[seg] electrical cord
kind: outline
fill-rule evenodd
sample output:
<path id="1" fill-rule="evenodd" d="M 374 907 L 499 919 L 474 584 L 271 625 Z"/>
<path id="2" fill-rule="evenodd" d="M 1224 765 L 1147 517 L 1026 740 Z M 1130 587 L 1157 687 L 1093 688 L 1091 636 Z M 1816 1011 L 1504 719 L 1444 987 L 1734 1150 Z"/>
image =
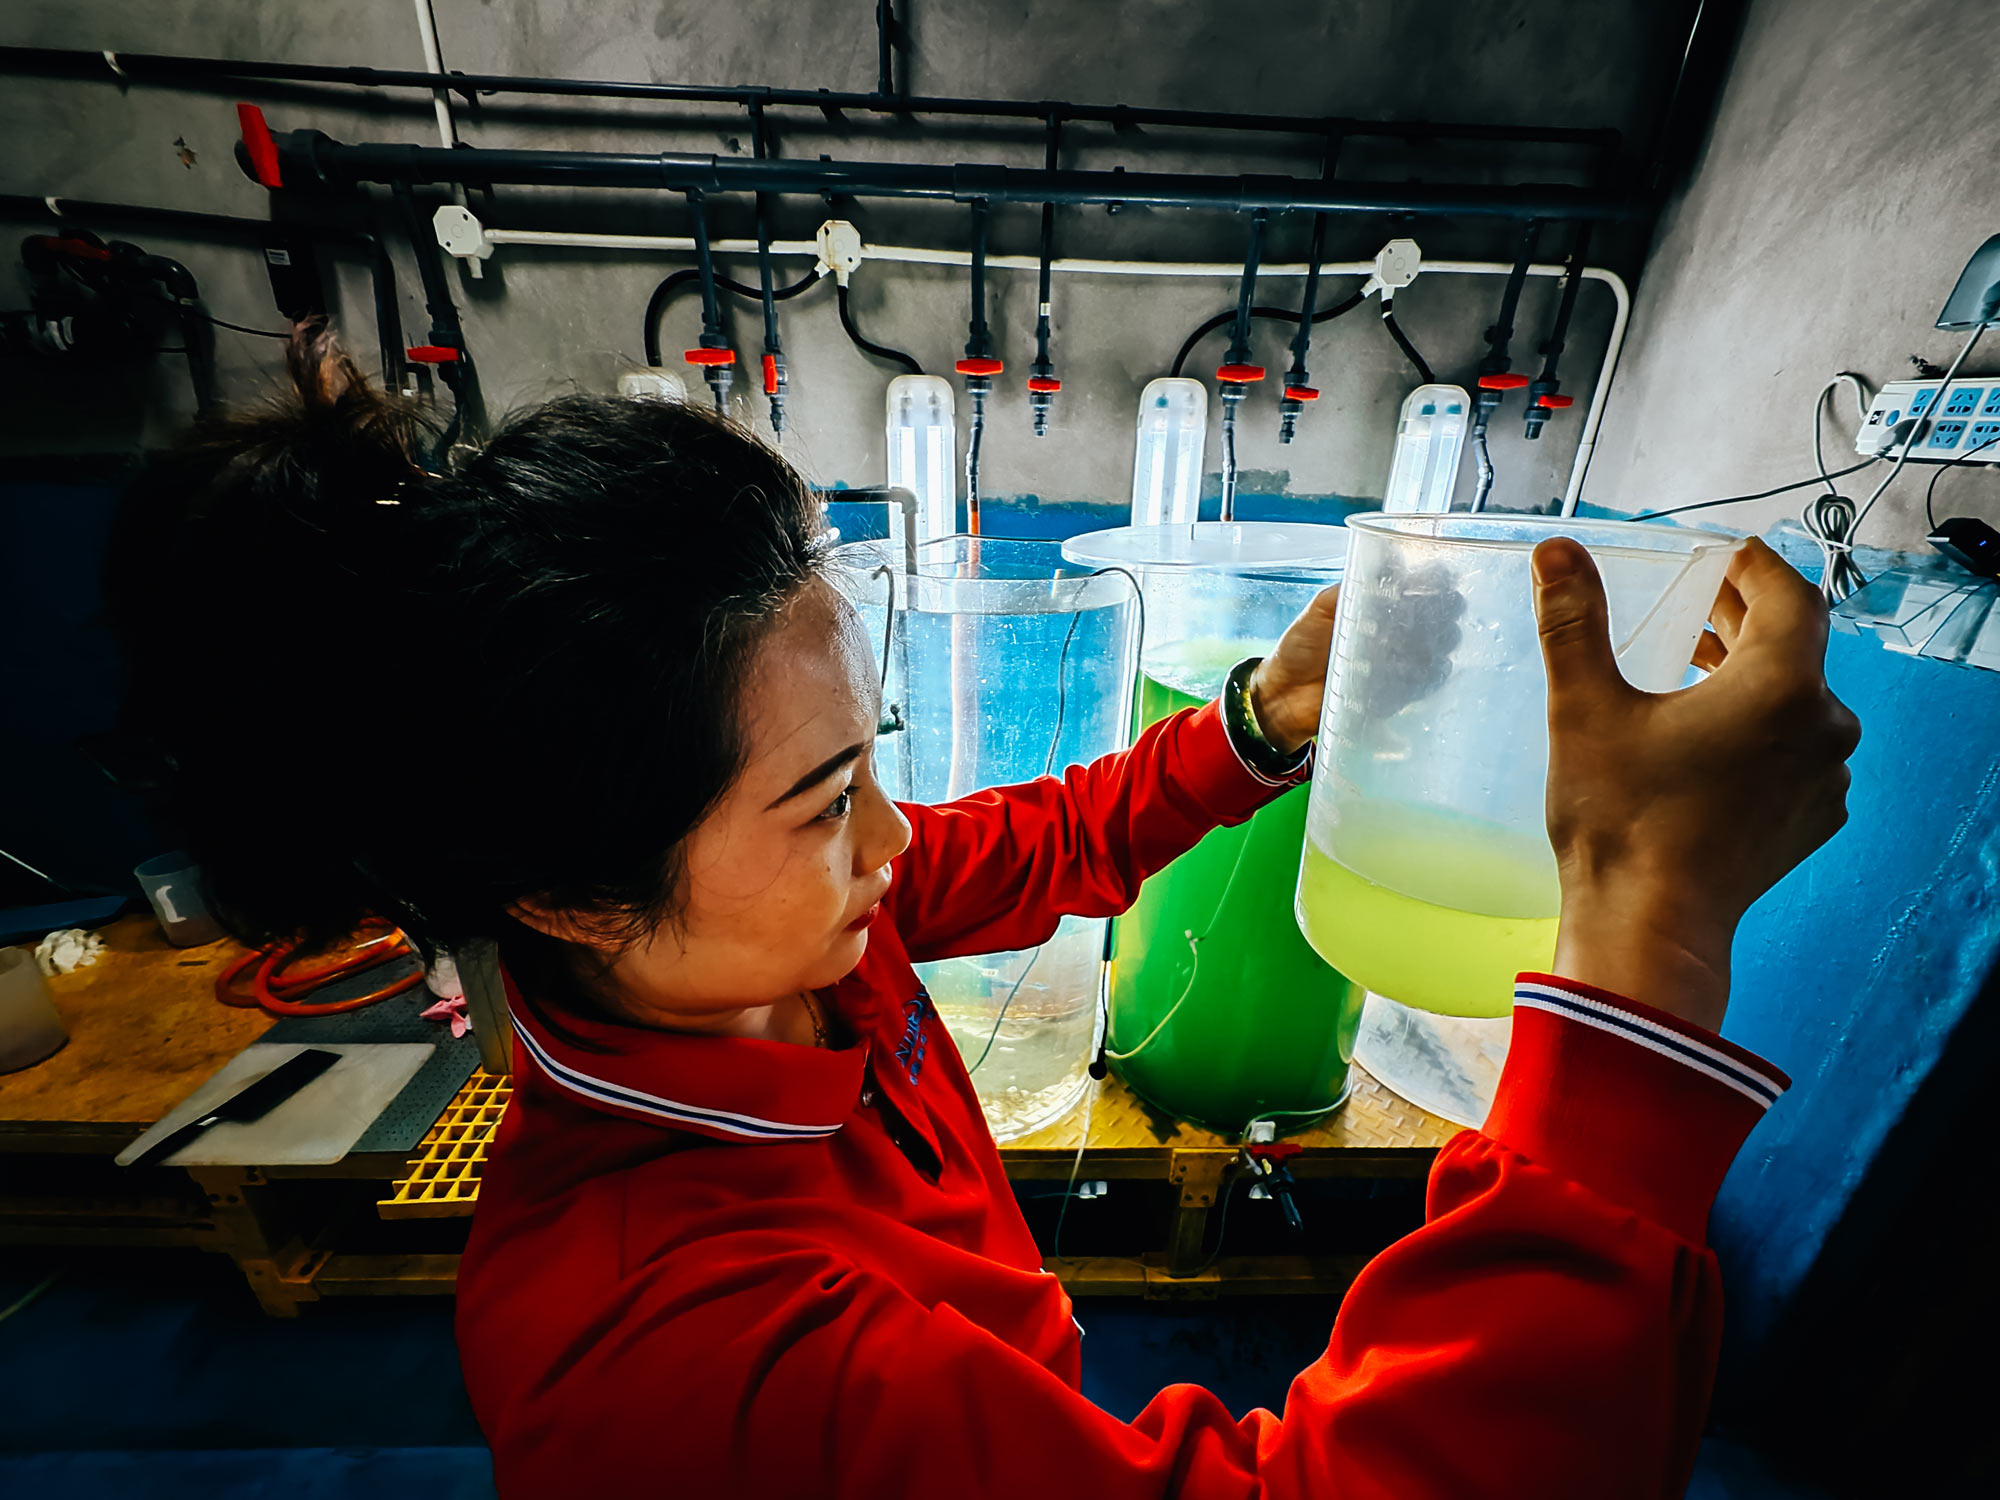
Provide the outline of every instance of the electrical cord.
<path id="1" fill-rule="evenodd" d="M 1863 379 L 1852 372 L 1842 371 L 1833 376 L 1821 389 L 1813 404 L 1811 426 L 1813 455 L 1816 469 L 1822 479 L 1830 483 L 1831 477 L 1825 467 L 1821 443 L 1820 420 L 1828 394 L 1844 383 L 1849 386 L 1855 399 L 1857 414 L 1857 427 L 1865 423 L 1872 400 L 1872 395 Z"/>
<path id="2" fill-rule="evenodd" d="M 242 325 L 216 317 L 198 308 L 190 308 L 194 315 L 215 326 L 248 335 L 283 340 L 289 339 L 292 334 L 288 331 L 275 331 L 259 329 Z"/>
<path id="3" fill-rule="evenodd" d="M 1201 340 L 1222 327 L 1233 325 L 1237 317 L 1237 309 L 1233 307 L 1203 322 L 1187 337 L 1173 361 L 1170 374 L 1177 377 L 1183 373 L 1187 359 Z M 1345 299 L 1315 312 L 1310 320 L 1315 326 L 1341 316 L 1359 306 L 1364 299 L 1361 293 L 1357 292 Z M 1301 323 L 1301 313 L 1295 309 L 1258 305 L 1250 309 L 1250 317 L 1295 324 Z"/>
<path id="4" fill-rule="evenodd" d="M 1854 504 L 1851 500 L 1829 490 L 1808 502 L 1801 514 L 1801 526 L 1820 548 L 1823 561 L 1820 591 L 1829 604 L 1844 600 L 1868 582 L 1853 560 L 1850 540 L 1858 523 Z"/>
<path id="5" fill-rule="evenodd" d="M 657 285 L 650 297 L 644 314 L 643 334 L 646 359 L 649 367 L 660 367 L 663 363 L 660 335 L 660 322 L 669 301 L 683 287 L 699 281 L 700 273 L 698 269 L 686 268 L 669 274 Z M 808 290 L 822 278 L 822 272 L 815 266 L 800 280 L 772 292 L 773 302 L 789 300 Z M 717 274 L 714 279 L 715 286 L 741 298 L 762 304 L 764 295 L 761 287 L 754 287 Z"/>
<path id="6" fill-rule="evenodd" d="M 1946 471 L 1963 463 L 1977 453 L 2000 443 L 2000 433 L 1957 455 L 1934 471 L 1925 490 L 1924 507 L 1928 530 L 1935 533 L 1939 529 L 1934 510 L 1934 493 L 1940 478 Z"/>
<path id="7" fill-rule="evenodd" d="M 1636 521 L 1649 521 L 1699 510 L 1760 500 L 1797 490 L 1823 484 L 1830 480 L 1842 478 L 1882 461 L 1885 455 L 1876 454 L 1846 468 L 1781 485 L 1759 492 L 1723 497 L 1642 513 L 1632 518 Z"/>
<path id="8" fill-rule="evenodd" d="M 1074 1198 L 1076 1182 L 1082 1160 L 1089 1143 L 1095 1101 L 1099 1091 L 1094 1080 L 1086 1086 L 1084 1114 L 1079 1142 L 1064 1190 L 1063 1197 L 1051 1243 L 1051 1258 L 1059 1258 L 1061 1236 L 1069 1204 Z"/>
<path id="9" fill-rule="evenodd" d="M 841 325 L 853 344 L 864 353 L 901 365 L 911 374 L 923 374 L 922 367 L 914 357 L 902 351 L 870 341 L 858 329 L 851 314 L 848 286 L 836 284 L 836 292 L 838 312 Z"/>

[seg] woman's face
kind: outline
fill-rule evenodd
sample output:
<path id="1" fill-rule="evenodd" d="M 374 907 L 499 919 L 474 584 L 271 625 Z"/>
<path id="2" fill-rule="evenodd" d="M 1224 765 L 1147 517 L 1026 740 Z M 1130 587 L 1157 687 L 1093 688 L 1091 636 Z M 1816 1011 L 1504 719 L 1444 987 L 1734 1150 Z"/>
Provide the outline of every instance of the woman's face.
<path id="1" fill-rule="evenodd" d="M 752 656 L 742 704 L 746 762 L 735 784 L 687 840 L 681 915 L 614 959 L 607 979 L 623 1009 L 689 1026 L 836 983 L 856 966 L 867 947 L 868 929 L 891 882 L 889 864 L 909 844 L 910 826 L 875 780 L 872 757 L 879 715 L 878 667 L 857 615 L 832 586 L 816 579 L 795 596 Z"/>

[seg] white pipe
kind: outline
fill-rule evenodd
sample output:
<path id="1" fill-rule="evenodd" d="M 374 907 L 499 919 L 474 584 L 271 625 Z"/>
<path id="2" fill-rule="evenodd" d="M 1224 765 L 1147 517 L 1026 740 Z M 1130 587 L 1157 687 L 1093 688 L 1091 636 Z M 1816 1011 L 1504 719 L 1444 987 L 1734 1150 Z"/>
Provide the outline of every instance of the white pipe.
<path id="1" fill-rule="evenodd" d="M 694 253 L 696 246 L 691 236 L 666 236 L 610 235 L 550 231 L 486 228 L 482 232 L 486 242 L 493 245 L 522 245 L 657 251 Z M 718 255 L 757 254 L 759 247 L 755 239 L 717 239 L 710 242 L 711 253 Z M 816 258 L 819 252 L 815 240 L 774 241 L 770 247 L 773 254 Z"/>
<path id="2" fill-rule="evenodd" d="M 413 0 L 415 12 L 427 69 L 434 75 L 442 75 L 444 70 L 431 0 Z M 439 89 L 431 91 L 441 145 L 447 149 L 456 148 L 458 140 L 446 90 Z M 473 279 L 483 279 L 483 264 L 477 258 L 465 261 Z M 466 202 L 463 186 L 454 184 L 452 191 L 453 200 L 462 205 Z"/>
<path id="3" fill-rule="evenodd" d="M 1630 317 L 1630 290 L 1618 272 L 1586 266 L 1582 277 L 1605 285 L 1614 298 L 1614 316 L 1571 467 L 1560 513 L 1575 514 L 1596 443 Z M 591 234 L 533 230 L 486 229 L 483 236 L 492 243 L 693 253 L 695 246 L 691 237 Z M 1053 272 L 1108 275 L 1237 278 L 1243 273 L 1240 262 L 1163 262 L 1055 257 L 1050 264 Z M 863 260 L 965 267 L 971 264 L 970 251 L 863 244 Z M 1513 268 L 1510 262 L 1428 259 L 1422 261 L 1422 274 L 1508 275 Z M 1024 255 L 989 255 L 985 263 L 988 269 L 1039 271 L 1039 257 Z M 1373 259 L 1322 263 L 1322 275 L 1372 275 L 1376 266 Z M 775 241 L 772 254 L 817 258 L 820 252 L 816 241 Z M 1306 263 L 1273 263 L 1260 266 L 1259 276 L 1304 277 L 1310 268 Z M 755 240 L 712 241 L 711 252 L 718 255 L 755 254 L 758 248 Z M 1532 263 L 1526 270 L 1531 277 L 1560 278 L 1567 268 L 1559 263 Z M 417 0 L 421 10 L 428 0 Z"/>

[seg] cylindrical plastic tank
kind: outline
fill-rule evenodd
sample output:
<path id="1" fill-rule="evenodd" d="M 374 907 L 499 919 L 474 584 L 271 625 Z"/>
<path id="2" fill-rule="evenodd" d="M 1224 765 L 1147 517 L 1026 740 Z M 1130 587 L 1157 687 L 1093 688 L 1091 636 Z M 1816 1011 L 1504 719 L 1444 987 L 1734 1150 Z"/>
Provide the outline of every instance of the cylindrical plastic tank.
<path id="1" fill-rule="evenodd" d="M 1107 1016 L 1107 1057 L 1135 1092 L 1162 1110 L 1233 1135 L 1261 1117 L 1295 1129 L 1343 1101 L 1363 993 L 1319 959 L 1301 937 L 1287 905 L 1304 839 L 1306 791 L 1301 787 L 1281 796 L 1244 825 L 1217 831 L 1146 883 L 1132 912 L 1117 920 Z M 1064 554 L 1084 566 L 1125 568 L 1139 580 L 1147 611 L 1135 718 L 1141 725 L 1214 699 L 1237 661 L 1266 653 L 1318 591 L 1338 580 L 1348 538 L 1338 526 L 1230 522 L 1120 528 L 1073 538 Z"/>
<path id="2" fill-rule="evenodd" d="M 1517 971 L 1546 969 L 1553 957 L 1560 889 L 1544 822 L 1547 767 L 1546 684 L 1532 599 L 1530 560 L 1534 545 L 1551 536 L 1571 536 L 1588 546 L 1606 583 L 1614 649 L 1627 680 L 1650 692 L 1679 687 L 1737 539 L 1673 527 L 1498 515 L 1369 515 L 1348 518 L 1353 538 L 1336 623 L 1297 901 L 1298 921 L 1317 952 L 1369 989 L 1415 1008 L 1471 1018 L 1507 1015 Z"/>
<path id="3" fill-rule="evenodd" d="M 914 571 L 898 571 L 901 553 L 878 541 L 836 548 L 832 577 L 856 604 L 879 649 L 888 642 L 885 715 L 904 725 L 877 740 L 877 771 L 893 797 L 905 802 L 938 803 L 987 787 L 1030 781 L 1109 754 L 1127 742 L 1141 609 L 1131 579 L 1068 564 L 1055 543 L 952 536 L 919 544 Z M 1032 950 L 953 958 L 918 965 L 918 971 L 967 1065 L 996 1139 L 1004 1142 L 1031 1133 L 1070 1112 L 1087 1088 L 1106 944 L 1106 921 L 1065 916 L 1053 937 Z M 897 611 L 892 630 L 886 616 L 892 583 Z M 981 872 L 968 869 L 949 877 L 977 881 Z"/>

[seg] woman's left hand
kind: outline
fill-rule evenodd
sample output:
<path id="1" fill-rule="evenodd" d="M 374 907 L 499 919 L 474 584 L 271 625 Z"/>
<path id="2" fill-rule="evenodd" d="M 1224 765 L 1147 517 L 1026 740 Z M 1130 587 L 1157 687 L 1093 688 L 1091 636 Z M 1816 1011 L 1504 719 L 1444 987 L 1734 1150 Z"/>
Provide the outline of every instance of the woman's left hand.
<path id="1" fill-rule="evenodd" d="M 1282 753 L 1295 754 L 1317 734 L 1330 652 L 1338 586 L 1323 590 L 1287 630 L 1270 654 L 1257 666 L 1250 680 L 1250 695 L 1257 722 L 1269 742 Z"/>

